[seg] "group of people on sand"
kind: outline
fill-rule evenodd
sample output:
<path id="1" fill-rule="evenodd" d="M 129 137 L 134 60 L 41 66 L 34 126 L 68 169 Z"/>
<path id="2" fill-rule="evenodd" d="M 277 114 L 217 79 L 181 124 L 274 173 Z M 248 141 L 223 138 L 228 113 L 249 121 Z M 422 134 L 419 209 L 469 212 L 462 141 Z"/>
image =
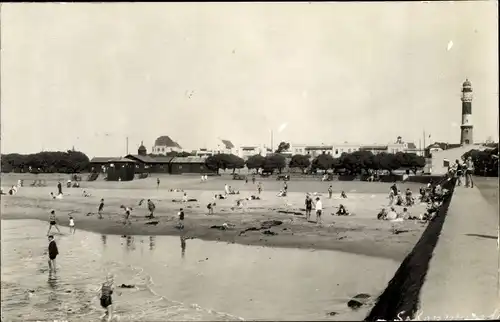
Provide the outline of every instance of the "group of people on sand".
<path id="1" fill-rule="evenodd" d="M 424 221 L 433 220 L 443 202 L 444 198 L 449 192 L 447 189 L 443 189 L 440 183 L 433 184 L 428 183 L 426 187 L 421 187 L 420 192 L 419 201 L 422 203 L 427 203 L 426 211 L 418 216 L 414 216 L 408 211 L 408 207 L 415 205 L 415 199 L 413 196 L 411 189 L 407 188 L 404 200 L 396 184 L 392 185 L 390 190 L 389 197 L 390 200 L 388 208 L 384 207 L 377 215 L 377 219 L 382 220 L 398 221 L 411 220 L 419 220 Z M 404 206 L 402 212 L 397 212 L 394 205 L 394 201 L 396 206 Z"/>
<path id="2" fill-rule="evenodd" d="M 24 186 L 24 180 L 19 179 L 16 185 L 12 185 L 7 192 L 6 194 L 3 189 L 4 188 L 0 188 L 0 193 L 1 195 L 5 195 L 7 194 L 12 196 L 13 195 L 17 194 L 18 190 L 22 187 Z"/>

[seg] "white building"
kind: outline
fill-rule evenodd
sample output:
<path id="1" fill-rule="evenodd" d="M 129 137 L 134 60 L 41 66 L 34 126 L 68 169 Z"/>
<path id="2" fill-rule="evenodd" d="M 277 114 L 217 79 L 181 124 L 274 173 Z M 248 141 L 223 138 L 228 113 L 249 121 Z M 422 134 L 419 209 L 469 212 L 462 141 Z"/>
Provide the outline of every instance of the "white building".
<path id="1" fill-rule="evenodd" d="M 357 143 L 353 143 L 345 142 L 344 143 L 336 144 L 333 145 L 332 154 L 332 156 L 336 158 L 340 157 L 343 153 L 353 153 L 351 152 L 359 151 L 361 147 L 361 145 Z"/>
<path id="2" fill-rule="evenodd" d="M 229 140 L 217 138 L 205 144 L 205 147 L 199 149 L 195 151 L 197 156 L 205 156 L 219 154 L 229 154 L 240 155 L 240 150 Z"/>
<path id="3" fill-rule="evenodd" d="M 265 146 L 253 145 L 246 145 L 244 146 L 240 146 L 238 150 L 239 150 L 239 152 L 238 156 L 246 160 L 250 157 L 254 155 L 257 155 L 266 156 L 267 152 L 268 152 Z"/>
<path id="4" fill-rule="evenodd" d="M 169 136 L 161 136 L 156 139 L 153 147 L 152 148 L 152 153 L 155 154 L 166 154 L 170 152 L 180 152 L 182 151 L 182 147 L 176 142 L 172 140 Z"/>

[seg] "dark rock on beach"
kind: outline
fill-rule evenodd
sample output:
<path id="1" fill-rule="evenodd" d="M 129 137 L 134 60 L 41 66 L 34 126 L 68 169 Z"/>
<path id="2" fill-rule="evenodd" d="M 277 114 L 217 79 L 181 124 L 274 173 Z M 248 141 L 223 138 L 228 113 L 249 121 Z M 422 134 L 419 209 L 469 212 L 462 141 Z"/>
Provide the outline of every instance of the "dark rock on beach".
<path id="1" fill-rule="evenodd" d="M 268 229 L 274 226 L 278 226 L 282 224 L 283 224 L 283 222 L 279 220 L 271 220 L 269 221 L 265 221 L 261 223 L 261 229 Z"/>
<path id="2" fill-rule="evenodd" d="M 354 310 L 358 309 L 362 306 L 366 304 L 367 304 L 371 297 L 369 294 L 361 293 L 355 296 L 350 300 L 348 301 L 347 306 Z"/>
<path id="3" fill-rule="evenodd" d="M 123 288 L 134 288 L 135 286 L 134 285 L 122 284 L 118 287 Z"/>

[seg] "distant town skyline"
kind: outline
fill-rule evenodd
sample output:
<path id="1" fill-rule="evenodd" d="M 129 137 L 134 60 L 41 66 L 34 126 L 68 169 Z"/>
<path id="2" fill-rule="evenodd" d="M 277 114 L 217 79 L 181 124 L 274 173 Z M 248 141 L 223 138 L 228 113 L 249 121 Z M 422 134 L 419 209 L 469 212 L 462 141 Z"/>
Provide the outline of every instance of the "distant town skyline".
<path id="1" fill-rule="evenodd" d="M 237 146 L 270 144 L 270 130 L 274 132 L 274 148 L 281 141 L 296 143 L 341 143 L 345 141 L 367 144 L 392 142 L 398 136 L 418 146 L 424 131 L 435 141 L 458 143 L 460 139 L 461 108 L 460 93 L 462 84 L 467 77 L 473 86 L 472 118 L 475 142 L 485 142 L 490 136 L 498 143 L 498 1 L 468 2 L 286 3 L 2 3 L 1 11 L 1 153 L 34 153 L 43 150 L 66 150 L 74 147 L 92 157 L 124 155 L 128 136 L 130 153 L 135 153 L 142 140 L 149 152 L 157 136 L 168 135 L 187 151 L 208 147 L 218 138 L 228 139 Z"/>

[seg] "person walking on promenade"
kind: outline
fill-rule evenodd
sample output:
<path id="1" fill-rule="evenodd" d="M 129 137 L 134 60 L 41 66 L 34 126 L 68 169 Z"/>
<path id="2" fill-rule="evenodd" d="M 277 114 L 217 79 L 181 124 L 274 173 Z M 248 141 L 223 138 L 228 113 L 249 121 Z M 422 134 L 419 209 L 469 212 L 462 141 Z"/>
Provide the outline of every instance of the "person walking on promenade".
<path id="1" fill-rule="evenodd" d="M 472 156 L 471 158 L 470 155 L 466 161 L 466 167 L 467 167 L 465 175 L 466 182 L 465 183 L 466 187 L 468 187 L 473 188 L 474 186 L 473 182 L 472 175 L 474 171 L 474 164 L 472 160 Z"/>

